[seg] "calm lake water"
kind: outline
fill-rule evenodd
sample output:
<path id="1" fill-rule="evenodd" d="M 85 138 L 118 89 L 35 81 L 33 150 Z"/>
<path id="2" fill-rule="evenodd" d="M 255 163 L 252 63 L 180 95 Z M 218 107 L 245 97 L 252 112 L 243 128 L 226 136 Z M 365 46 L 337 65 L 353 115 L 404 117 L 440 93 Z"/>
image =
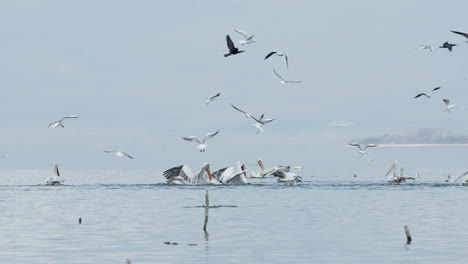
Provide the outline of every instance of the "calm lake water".
<path id="1" fill-rule="evenodd" d="M 424 176 L 406 185 L 387 185 L 382 172 L 367 172 L 356 177 L 346 172 L 324 172 L 314 175 L 303 175 L 304 182 L 296 186 L 277 184 L 273 178 L 250 180 L 251 184 L 242 186 L 167 186 L 159 170 L 125 171 L 121 170 L 68 171 L 62 170 L 63 186 L 44 186 L 46 178 L 52 174 L 52 170 L 22 171 L 0 171 L 0 235 L 0 263 L 125 263 L 126 258 L 130 258 L 133 264 L 146 263 L 384 263 L 467 263 L 468 213 L 464 203 L 468 201 L 468 187 L 445 183 L 446 172 L 423 171 Z M 208 236 L 202 231 L 204 217 L 204 193 L 209 190 L 210 204 L 219 206 L 209 210 Z M 403 225 L 408 225 L 413 237 L 413 243 L 407 246 Z M 165 242 L 178 243 L 166 246 Z M 79 216 L 83 222 L 78 224 Z"/>

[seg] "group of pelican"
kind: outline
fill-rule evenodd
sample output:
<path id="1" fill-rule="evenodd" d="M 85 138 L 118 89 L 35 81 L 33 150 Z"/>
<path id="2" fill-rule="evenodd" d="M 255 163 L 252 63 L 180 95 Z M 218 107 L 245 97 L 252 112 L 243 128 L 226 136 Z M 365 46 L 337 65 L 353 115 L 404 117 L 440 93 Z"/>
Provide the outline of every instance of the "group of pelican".
<path id="1" fill-rule="evenodd" d="M 188 165 L 180 165 L 166 170 L 162 173 L 168 184 L 185 185 L 237 185 L 248 184 L 247 175 L 248 170 L 245 169 L 245 164 L 241 161 L 238 160 L 235 167 L 225 167 L 212 173 L 210 167 L 209 163 L 205 162 L 199 172 L 195 175 Z M 257 164 L 259 168 L 258 172 L 252 170 L 250 178 L 255 179 L 265 178 L 269 174 L 276 178 L 278 183 L 286 183 L 292 185 L 302 182 L 302 178 L 296 174 L 290 171 L 290 166 L 275 166 L 266 170 L 261 160 L 258 160 Z"/>

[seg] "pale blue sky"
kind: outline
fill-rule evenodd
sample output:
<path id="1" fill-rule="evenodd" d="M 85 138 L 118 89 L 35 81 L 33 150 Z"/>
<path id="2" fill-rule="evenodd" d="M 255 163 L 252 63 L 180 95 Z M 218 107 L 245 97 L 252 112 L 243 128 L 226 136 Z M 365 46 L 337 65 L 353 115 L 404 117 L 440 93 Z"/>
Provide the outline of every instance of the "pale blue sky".
<path id="1" fill-rule="evenodd" d="M 0 77 L 3 92 L 0 98 L 0 142 L 3 168 L 49 168 L 55 160 L 69 168 L 166 168 L 185 163 L 197 169 L 204 160 L 216 168 L 234 164 L 240 159 L 253 164 L 258 156 L 267 164 L 304 165 L 304 173 L 313 174 L 315 168 L 352 168 L 356 162 L 366 161 L 353 149 L 343 147 L 349 140 L 397 133 L 416 128 L 452 129 L 454 133 L 467 135 L 468 103 L 467 61 L 468 47 L 463 38 L 449 31 L 456 30 L 468 32 L 467 1 L 164 1 L 4 1 L 0 3 Z M 468 148 L 376 148 L 369 151 L 377 166 L 387 167 L 397 158 L 409 166 L 468 167 L 462 156 L 466 156 Z M 241 29 L 253 34 L 257 43 L 242 48 L 248 52 L 226 58 L 222 57 L 227 51 L 225 36 L 229 33 L 236 43 L 240 36 L 233 29 Z M 241 114 L 230 108 L 229 102 L 256 115 L 263 113 L 277 120 L 265 126 L 265 134 L 257 135 L 251 125 Z M 206 153 L 199 153 L 194 143 L 182 141 L 181 136 L 200 135 L 218 129 L 222 131 L 209 142 Z M 274 57 L 264 62 L 263 57 L 271 50 L 285 51 L 289 56 L 289 70 L 285 69 L 283 59 Z M 65 129 L 49 129 L 48 123 L 70 114 L 80 115 L 80 119 L 64 121 Z M 274 66 L 286 78 L 304 80 L 300 85 L 281 85 L 272 71 Z M 123 150 L 135 156 L 135 160 L 123 159 L 101 152 L 107 148 Z M 417 93 L 429 91 L 436 86 L 443 86 L 430 100 L 412 100 Z M 451 116 L 443 112 L 442 98 L 450 98 L 458 107 Z M 326 126 L 330 121 L 343 121 L 356 123 L 348 128 Z M 221 91 L 221 100 L 205 107 L 204 99 Z M 446 41 L 459 44 L 452 53 L 437 47 Z M 433 53 L 418 48 L 423 44 L 436 46 Z"/>

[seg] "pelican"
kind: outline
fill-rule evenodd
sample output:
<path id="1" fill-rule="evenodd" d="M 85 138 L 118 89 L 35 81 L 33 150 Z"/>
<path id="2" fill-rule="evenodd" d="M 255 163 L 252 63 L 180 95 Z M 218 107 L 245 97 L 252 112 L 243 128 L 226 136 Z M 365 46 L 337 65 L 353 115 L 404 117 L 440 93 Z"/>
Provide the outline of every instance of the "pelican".
<path id="1" fill-rule="evenodd" d="M 251 35 L 247 34 L 247 32 L 241 30 L 235 29 L 235 31 L 241 35 L 244 39 L 243 40 L 239 40 L 239 43 L 242 45 L 250 44 L 252 43 L 256 43 L 256 42 L 252 40 L 255 35 Z"/>
<path id="2" fill-rule="evenodd" d="M 196 147 L 198 148 L 200 152 L 205 152 L 206 148 L 207 148 L 207 144 L 205 144 L 206 140 L 215 136 L 219 133 L 219 129 L 218 131 L 205 134 L 205 135 L 202 140 L 195 136 L 181 137 L 185 140 L 190 141 L 194 141 L 198 143 L 200 144 Z"/>
<path id="3" fill-rule="evenodd" d="M 302 182 L 302 178 L 296 174 L 291 172 L 290 171 L 290 166 L 277 166 L 273 172 L 272 173 L 273 176 L 277 178 L 277 182 L 280 183 L 286 183 L 290 185 L 296 185 L 298 181 L 299 182 Z"/>
<path id="4" fill-rule="evenodd" d="M 450 31 L 453 33 L 458 34 L 466 38 L 467 40 L 468 38 L 468 34 L 463 32 L 455 31 Z M 468 44 L 468 41 L 464 41 L 467 42 Z"/>
<path id="5" fill-rule="evenodd" d="M 399 164 L 398 161 L 394 161 L 391 166 L 386 175 L 388 180 L 388 183 L 393 184 L 398 184 L 405 183 L 407 179 L 408 180 L 415 180 L 415 179 L 420 176 L 417 173 L 415 177 L 414 177 L 406 175 L 403 172 L 403 168 L 400 169 L 400 175 L 398 175 L 396 174 L 397 168 Z M 394 172 L 393 173 L 393 174 L 390 173 Z"/>
<path id="6" fill-rule="evenodd" d="M 236 164 L 237 166 L 236 168 L 232 167 L 227 167 L 219 170 L 214 173 L 213 174 L 215 179 L 216 179 L 223 184 L 247 184 L 246 174 L 247 170 L 245 170 L 244 162 L 240 161 L 239 160 Z"/>
<path id="7" fill-rule="evenodd" d="M 224 53 L 224 57 L 226 57 L 237 54 L 244 52 L 243 50 L 239 50 L 239 49 L 235 47 L 229 35 L 227 35 L 226 38 L 227 45 L 229 50 L 229 53 L 225 54 Z"/>
<path id="8" fill-rule="evenodd" d="M 66 119 L 73 118 L 77 118 L 80 116 L 76 115 L 68 115 L 70 116 L 66 116 L 59 120 L 58 121 L 54 121 L 49 124 L 49 127 L 56 128 L 60 126 L 60 127 L 64 128 L 63 124 L 61 123 Z"/>
<path id="9" fill-rule="evenodd" d="M 276 119 L 268 118 L 264 118 L 264 114 L 262 114 L 258 119 L 252 116 L 250 117 L 253 119 L 258 123 L 251 125 L 257 129 L 256 132 L 257 134 L 264 131 L 262 127 L 263 125 L 271 122 L 275 120 Z"/>
<path id="10" fill-rule="evenodd" d="M 244 114 L 247 119 L 248 119 L 252 116 L 251 115 L 244 111 L 238 108 L 232 104 L 230 105 L 236 110 Z"/>
<path id="11" fill-rule="evenodd" d="M 213 96 L 206 99 L 205 104 L 208 106 L 209 103 L 217 99 L 220 95 L 220 93 L 217 93 L 217 94 Z"/>
<path id="12" fill-rule="evenodd" d="M 444 44 L 438 48 L 446 48 L 451 52 L 452 52 L 452 48 L 455 46 L 458 46 L 455 44 L 451 44 L 447 42 L 444 42 L 446 43 L 442 43 Z"/>
<path id="13" fill-rule="evenodd" d="M 60 181 L 57 177 L 60 177 L 60 175 L 58 167 L 58 163 L 55 163 L 54 166 L 54 170 L 56 175 L 56 177 L 55 177 L 53 176 L 49 177 L 47 180 L 46 185 L 60 185 L 62 181 Z"/>
<path id="14" fill-rule="evenodd" d="M 278 169 L 278 166 L 273 167 L 268 169 L 265 169 L 265 168 L 262 161 L 259 158 L 257 161 L 257 164 L 259 168 L 259 172 L 251 171 L 251 178 L 263 178 L 267 175 L 273 172 L 277 169 Z"/>
<path id="15" fill-rule="evenodd" d="M 455 107 L 455 105 L 454 104 L 450 104 L 450 100 L 448 99 L 443 99 L 444 104 L 445 102 L 446 108 L 444 111 L 444 112 L 449 111 L 447 112 L 451 113 L 451 109 Z"/>
<path id="16" fill-rule="evenodd" d="M 268 53 L 264 59 L 265 60 L 272 56 L 273 55 L 284 57 L 285 59 L 286 65 L 288 69 L 288 57 L 285 53 L 276 51 L 271 51 L 273 52 Z"/>
<path id="17" fill-rule="evenodd" d="M 289 83 L 300 83 L 303 81 L 292 81 L 286 80 L 275 71 L 275 69 L 273 69 L 273 70 L 276 75 L 280 80 L 280 83 L 284 84 Z"/>
<path id="18" fill-rule="evenodd" d="M 177 185 L 186 184 L 202 185 L 209 184 L 221 184 L 217 180 L 213 178 L 211 173 L 209 164 L 205 162 L 197 175 L 194 174 L 188 165 L 182 165 L 174 167 L 163 172 L 163 176 L 164 176 L 168 184 L 179 184 Z"/>
<path id="19" fill-rule="evenodd" d="M 431 45 L 420 45 L 420 49 L 425 50 L 423 49 L 427 49 L 431 51 L 432 53 L 433 49 L 433 46 Z"/>
<path id="20" fill-rule="evenodd" d="M 122 151 L 112 150 L 104 150 L 105 153 L 113 153 L 117 156 L 122 157 L 126 157 L 132 159 L 134 159 L 134 157 L 133 157 L 127 153 Z"/>
<path id="21" fill-rule="evenodd" d="M 413 99 L 420 98 L 418 97 L 425 96 L 427 98 L 431 98 L 432 92 L 433 92 L 440 89 L 442 87 L 437 87 L 433 88 L 429 94 L 423 93 L 421 93 L 415 96 Z"/>
<path id="22" fill-rule="evenodd" d="M 348 145 L 358 147 L 359 151 L 359 153 L 364 154 L 366 154 L 365 150 L 370 147 L 376 147 L 379 145 L 377 144 L 369 144 L 367 145 L 363 148 L 361 148 L 361 145 L 357 143 L 348 143 Z"/>

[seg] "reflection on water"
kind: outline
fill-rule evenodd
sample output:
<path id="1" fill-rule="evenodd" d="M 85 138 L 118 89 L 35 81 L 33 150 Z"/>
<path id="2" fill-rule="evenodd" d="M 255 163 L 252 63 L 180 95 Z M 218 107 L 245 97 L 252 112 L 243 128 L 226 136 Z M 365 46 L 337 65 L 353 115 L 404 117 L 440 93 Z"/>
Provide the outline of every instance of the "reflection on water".
<path id="1" fill-rule="evenodd" d="M 0 245 L 0 263 L 124 263 L 127 258 L 134 263 L 383 263 L 462 263 L 468 256 L 464 243 L 468 233 L 464 227 L 468 214 L 464 205 L 468 189 L 463 186 L 448 184 L 435 174 L 425 173 L 425 177 L 407 185 L 387 185 L 383 178 L 360 174 L 358 178 L 347 175 L 322 174 L 322 177 L 303 177 L 304 182 L 296 186 L 281 185 L 268 178 L 243 186 L 171 186 L 164 184 L 158 171 L 130 171 L 113 174 L 109 172 L 63 172 L 67 184 L 60 186 L 45 186 L 43 181 L 49 176 L 49 171 L 0 173 L 0 200 L 0 231 L 2 238 Z M 209 189 L 210 203 L 208 231 L 203 233 L 205 193 Z M 409 245 L 405 245 L 404 224 L 409 226 L 414 241 Z M 76 220 L 82 217 L 81 225 Z"/>

